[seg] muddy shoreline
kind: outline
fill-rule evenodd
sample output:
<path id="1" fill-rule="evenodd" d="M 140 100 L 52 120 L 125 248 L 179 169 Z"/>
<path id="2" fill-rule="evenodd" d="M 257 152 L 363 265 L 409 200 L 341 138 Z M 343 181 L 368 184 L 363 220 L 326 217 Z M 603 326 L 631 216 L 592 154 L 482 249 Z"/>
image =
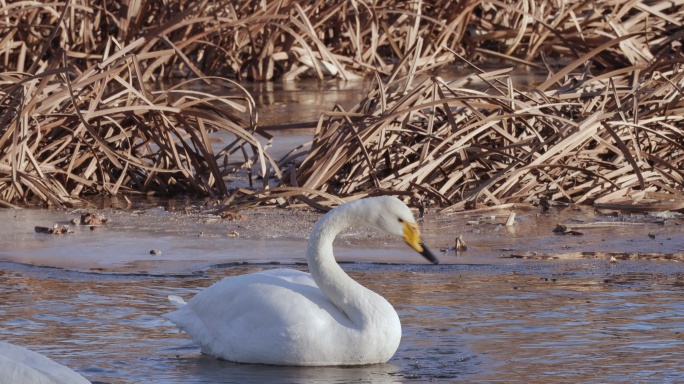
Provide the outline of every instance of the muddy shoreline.
<path id="1" fill-rule="evenodd" d="M 291 265 L 304 264 L 306 242 L 313 225 L 324 213 L 306 208 L 291 209 L 272 207 L 261 207 L 245 209 L 230 217 L 221 218 L 217 207 L 204 201 L 160 201 L 153 200 L 121 208 L 109 202 L 98 209 L 56 210 L 0 210 L 0 221 L 6 236 L 0 239 L 0 260 L 11 262 L 95 273 L 162 274 L 189 274 L 223 265 Z M 616 263 L 628 261 L 649 261 L 675 264 L 684 261 L 684 219 L 679 215 L 664 220 L 650 215 L 607 215 L 589 208 L 553 208 L 546 213 L 536 206 L 517 210 L 514 226 L 504 224 L 510 212 L 496 211 L 471 214 L 443 215 L 428 209 L 420 220 L 425 241 L 445 265 L 507 265 L 584 260 L 595 260 Z M 423 260 L 400 241 L 369 228 L 360 227 L 346 230 L 336 239 L 335 250 L 339 262 L 353 263 L 419 265 Z M 95 226 L 73 225 L 72 221 L 88 211 L 107 217 L 108 222 Z M 36 226 L 50 227 L 54 225 L 70 225 L 74 233 L 58 235 L 34 232 Z M 560 223 L 583 226 L 581 235 L 573 233 L 563 235 L 553 232 Z M 466 242 L 468 249 L 459 253 L 453 248 L 458 235 Z"/>

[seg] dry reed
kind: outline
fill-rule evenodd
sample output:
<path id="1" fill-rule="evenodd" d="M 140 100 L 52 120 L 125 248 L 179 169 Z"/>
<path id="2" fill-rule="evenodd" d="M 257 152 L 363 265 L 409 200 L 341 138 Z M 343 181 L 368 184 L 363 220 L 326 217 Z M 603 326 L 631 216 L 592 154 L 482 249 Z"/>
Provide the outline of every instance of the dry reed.
<path id="1" fill-rule="evenodd" d="M 131 53 L 141 55 L 167 50 L 177 52 L 145 63 L 142 69 L 144 80 L 182 76 L 227 75 L 259 80 L 292 79 L 303 76 L 350 78 L 377 72 L 384 75 L 392 74 L 397 63 L 413 55 L 424 65 L 450 59 L 451 55 L 444 49 L 455 51 L 470 61 L 498 59 L 540 67 L 545 62 L 576 59 L 615 39 L 629 37 L 593 56 L 594 64 L 605 69 L 648 64 L 655 57 L 678 57 L 681 53 L 681 27 L 684 23 L 684 0 L 623 1 L 613 0 L 592 1 L 474 0 L 442 0 L 434 2 L 389 0 L 370 2 L 340 0 L 320 1 L 194 0 L 130 0 L 125 2 L 84 0 L 72 0 L 68 2 L 41 3 L 24 1 L 0 3 L 0 14 L 4 15 L 0 30 L 0 71 L 23 72 L 36 65 L 43 66 L 60 50 L 65 51 L 71 63 L 81 68 L 91 67 L 101 61 L 111 38 L 126 46 L 142 39 L 143 43 L 135 46 Z M 52 40 L 51 50 L 42 51 L 49 34 L 58 22 L 62 27 Z M 420 49 L 412 50 L 420 41 Z"/>
<path id="2" fill-rule="evenodd" d="M 66 2 L 0 2 L 0 54 L 0 206 L 14 206 L 36 201 L 61 205 L 70 204 L 86 193 L 189 191 L 219 197 L 229 193 L 222 177 L 243 170 L 250 176 L 255 163 L 266 190 L 270 170 L 280 177 L 278 166 L 266 155 L 256 138 L 256 114 L 251 96 L 224 97 L 178 88 L 152 93 L 142 83 L 169 77 L 191 77 L 192 81 L 221 82 L 241 91 L 237 83 L 211 78 L 209 74 L 261 80 L 306 76 L 350 78 L 373 73 L 376 79 L 366 98 L 350 111 L 334 110 L 321 119 L 311 149 L 284 159 L 281 164 L 307 156 L 282 179 L 284 186 L 250 195 L 244 204 L 293 197 L 317 208 L 374 193 L 401 194 L 454 210 L 469 204 L 499 204 L 545 198 L 575 203 L 592 202 L 607 204 L 616 199 L 680 194 L 682 189 L 681 71 L 681 26 L 684 22 L 683 0 L 542 2 L 529 0 L 408 2 L 296 1 L 131 0 L 127 2 L 70 1 Z M 516 91 L 504 70 L 478 74 L 453 82 L 418 75 L 452 60 L 459 55 L 467 62 L 495 58 L 549 69 L 551 78 L 532 92 Z M 209 132 L 219 130 L 233 134 L 236 140 L 215 154 L 209 142 Z M 554 60 L 570 62 L 554 75 Z M 606 68 L 612 72 L 594 77 L 590 71 Z M 585 63 L 582 73 L 570 74 Z"/>
<path id="3" fill-rule="evenodd" d="M 142 85 L 141 61 L 174 55 L 172 51 L 156 52 L 145 56 L 129 54 L 137 44 L 119 48 L 113 38 L 99 64 L 82 71 L 68 64 L 68 58 L 53 60 L 34 74 L 18 73 L 0 73 L 0 206 L 11 207 L 41 203 L 62 206 L 77 203 L 81 196 L 97 193 L 115 195 L 120 192 L 133 193 L 165 193 L 188 192 L 201 195 L 222 196 L 228 193 L 223 177 L 227 174 L 246 170 L 250 176 L 254 164 L 263 178 L 273 162 L 264 152 L 254 133 L 256 118 L 253 101 L 247 92 L 230 80 L 201 78 L 195 81 L 208 80 L 238 90 L 238 96 L 220 96 L 188 90 L 179 86 L 163 91 L 151 92 Z M 229 132 L 235 139 L 225 147 L 214 153 L 208 135 L 214 131 Z"/>
<path id="4" fill-rule="evenodd" d="M 681 209 L 684 180 L 684 100 L 681 89 L 684 85 L 684 68 L 678 63 L 662 62 L 651 66 L 637 66 L 593 76 L 587 67 L 575 75 L 557 74 L 531 91 L 522 92 L 514 88 L 507 69 L 490 72 L 477 71 L 471 76 L 451 82 L 432 76 L 419 77 L 417 73 L 386 83 L 377 79 L 365 99 L 349 111 L 338 110 L 327 113 L 321 118 L 312 144 L 301 163 L 292 165 L 284 181 L 298 188 L 304 199 L 315 200 L 318 207 L 336 204 L 334 200 L 321 198 L 325 194 L 351 201 L 374 193 L 411 196 L 417 204 L 445 207 L 445 212 L 473 208 L 479 204 L 496 205 L 545 199 L 573 204 L 622 202 L 673 201 L 660 207 Z M 570 65 L 566 72 L 583 65 L 582 59 Z M 261 198 L 283 196 L 273 192 Z"/>

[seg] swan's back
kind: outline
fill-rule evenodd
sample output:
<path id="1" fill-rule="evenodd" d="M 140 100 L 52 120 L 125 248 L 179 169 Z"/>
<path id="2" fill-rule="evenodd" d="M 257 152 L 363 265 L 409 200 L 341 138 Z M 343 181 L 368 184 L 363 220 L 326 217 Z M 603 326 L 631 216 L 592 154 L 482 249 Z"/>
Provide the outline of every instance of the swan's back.
<path id="1" fill-rule="evenodd" d="M 4 342 L 0 342 L 0 383 L 6 384 L 90 384 L 90 382 L 69 368 L 59 364 L 42 355 L 22 347 Z"/>

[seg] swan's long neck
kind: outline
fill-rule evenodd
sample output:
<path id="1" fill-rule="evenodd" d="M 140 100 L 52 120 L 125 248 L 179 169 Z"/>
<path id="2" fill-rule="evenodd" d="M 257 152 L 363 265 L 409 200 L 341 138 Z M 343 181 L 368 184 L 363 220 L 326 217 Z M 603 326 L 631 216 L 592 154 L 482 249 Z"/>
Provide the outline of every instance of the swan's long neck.
<path id="1" fill-rule="evenodd" d="M 349 227 L 366 223 L 354 218 L 362 216 L 354 213 L 356 207 L 343 206 L 327 214 L 317 222 L 308 242 L 307 261 L 312 277 L 323 292 L 333 303 L 349 317 L 356 326 L 363 327 L 368 320 L 369 313 L 373 312 L 377 304 L 378 299 L 385 303 L 387 302 L 378 295 L 359 284 L 346 274 L 337 263 L 333 254 L 333 241 L 339 232 Z"/>

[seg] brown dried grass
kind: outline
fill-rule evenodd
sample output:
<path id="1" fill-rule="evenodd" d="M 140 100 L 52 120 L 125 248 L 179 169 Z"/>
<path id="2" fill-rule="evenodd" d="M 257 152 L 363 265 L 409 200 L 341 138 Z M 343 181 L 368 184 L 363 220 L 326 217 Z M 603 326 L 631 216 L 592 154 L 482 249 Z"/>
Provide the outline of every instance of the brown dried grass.
<path id="1" fill-rule="evenodd" d="M 292 175 L 285 182 L 304 191 L 317 191 L 317 195 L 304 194 L 305 198 L 315 200 L 319 206 L 329 206 L 337 202 L 320 199 L 323 192 L 349 201 L 373 194 L 393 194 L 413 197 L 416 204 L 439 206 L 451 211 L 473 208 L 480 204 L 492 205 L 536 201 L 542 198 L 574 204 L 610 201 L 620 199 L 681 199 L 684 186 L 684 100 L 681 89 L 684 85 L 684 68 L 676 62 L 662 62 L 649 66 L 636 66 L 594 76 L 583 58 L 570 65 L 567 70 L 580 67 L 584 71 L 571 76 L 559 73 L 535 89 L 524 93 L 514 88 L 506 70 L 487 72 L 475 70 L 469 77 L 450 82 L 434 76 L 420 76 L 415 72 L 386 84 L 378 79 L 363 100 L 348 112 L 338 109 L 322 116 L 307 157 L 285 173 Z"/>
<path id="2" fill-rule="evenodd" d="M 185 89 L 179 86 L 167 90 L 152 92 L 143 86 L 142 62 L 174 55 L 172 51 L 153 52 L 147 55 L 131 55 L 131 51 L 144 42 L 140 40 L 121 48 L 112 39 L 100 62 L 84 71 L 70 65 L 66 53 L 61 60 L 54 59 L 34 74 L 5 72 L 0 75 L 0 206 L 11 207 L 38 203 L 62 206 L 78 203 L 81 197 L 88 194 L 149 193 L 171 194 L 181 192 L 212 196 L 225 196 L 227 191 L 223 176 L 246 169 L 251 178 L 252 165 L 256 165 L 264 180 L 268 169 L 274 165 L 255 136 L 256 114 L 253 101 L 249 94 L 232 81 L 216 78 L 199 78 L 238 90 L 238 96 L 219 96 Z M 236 139 L 216 153 L 212 148 L 208 133 L 221 130 L 230 133 Z"/>
<path id="3" fill-rule="evenodd" d="M 383 0 L 370 3 L 344 0 L 320 1 L 195 0 L 132 0 L 125 2 L 85 0 L 72 0 L 68 2 L 41 3 L 28 1 L 0 2 L 0 12 L 4 18 L 0 28 L 0 71 L 30 72 L 29 67 L 44 67 L 63 50 L 71 62 L 81 68 L 91 67 L 101 61 L 111 38 L 126 46 L 142 39 L 143 43 L 135 46 L 131 53 L 141 55 L 168 50 L 176 52 L 145 63 L 141 70 L 145 81 L 174 76 L 228 75 L 259 80 L 279 78 L 292 79 L 302 76 L 350 78 L 375 73 L 389 75 L 401 61 L 416 55 L 421 66 L 429 62 L 433 64 L 453 58 L 446 50 L 455 51 L 470 61 L 499 59 L 539 67 L 541 61 L 574 60 L 616 38 L 631 36 L 593 56 L 594 64 L 606 69 L 649 64 L 654 57 L 678 57 L 681 53 L 681 27 L 684 23 L 684 0 L 623 1 L 613 0 L 592 1 L 474 0 L 440 0 L 435 2 Z M 56 24 L 62 27 L 53 39 L 47 39 Z M 45 49 L 45 40 L 52 40 L 51 49 Z M 420 49 L 412 50 L 421 41 Z"/>
<path id="4" fill-rule="evenodd" d="M 289 187 L 263 192 L 259 199 L 294 197 L 322 208 L 339 198 L 352 199 L 371 193 L 403 194 L 458 210 L 468 202 L 493 204 L 534 199 L 541 195 L 576 203 L 621 198 L 636 193 L 681 193 L 682 174 L 680 92 L 681 26 L 684 22 L 683 1 L 613 1 L 537 2 L 529 0 L 408 2 L 382 1 L 371 4 L 345 1 L 189 1 L 132 0 L 125 3 L 76 0 L 50 3 L 22 1 L 0 3 L 0 54 L 0 205 L 28 204 L 32 199 L 53 204 L 70 204 L 86 193 L 190 191 L 219 197 L 228 193 L 221 177 L 243 169 L 249 173 L 256 163 L 266 189 L 269 168 L 280 174 L 254 137 L 256 117 L 251 98 L 245 91 L 237 100 L 176 88 L 155 94 L 141 84 L 170 76 L 187 76 L 202 82 L 219 81 L 206 74 L 224 74 L 259 80 L 304 76 L 351 78 L 372 72 L 377 80 L 365 99 L 351 111 L 333 110 L 321 119 L 313 146 L 297 170 L 287 173 Z M 467 61 L 496 58 L 548 68 L 551 77 L 534 92 L 516 91 L 504 71 L 481 73 L 450 84 L 437 77 L 422 77 L 418 74 L 453 60 L 457 53 Z M 237 139 L 218 153 L 213 153 L 207 134 L 214 129 L 230 132 Z M 592 76 L 588 65 L 581 76 L 568 75 L 591 59 L 594 68 L 616 69 L 607 75 Z M 563 58 L 576 59 L 554 75 L 550 62 Z M 225 155 L 241 153 L 239 161 Z"/>

